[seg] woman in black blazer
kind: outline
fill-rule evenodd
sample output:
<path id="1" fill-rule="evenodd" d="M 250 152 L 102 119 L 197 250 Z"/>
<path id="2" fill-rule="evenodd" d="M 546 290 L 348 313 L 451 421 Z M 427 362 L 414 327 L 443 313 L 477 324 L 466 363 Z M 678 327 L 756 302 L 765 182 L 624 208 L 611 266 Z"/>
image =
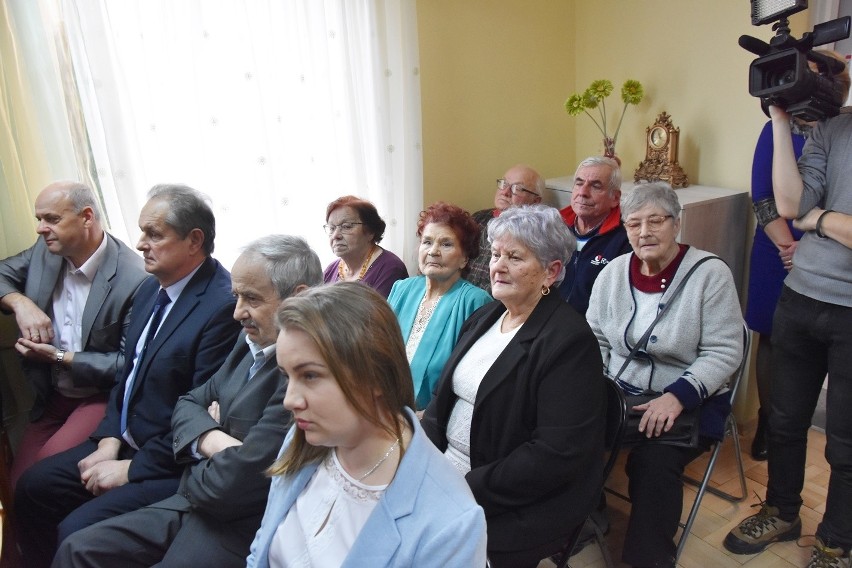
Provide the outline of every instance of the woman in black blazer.
<path id="1" fill-rule="evenodd" d="M 490 268 L 493 302 L 479 309 L 466 322 L 421 423 L 429 438 L 465 475 L 475 497 L 486 513 L 489 558 L 493 566 L 536 566 L 540 560 L 558 552 L 570 534 L 581 524 L 595 505 L 603 462 L 605 419 L 605 395 L 600 355 L 596 340 L 584 318 L 552 292 L 559 284 L 576 244 L 555 208 L 538 205 L 508 209 L 487 225 L 492 254 Z"/>

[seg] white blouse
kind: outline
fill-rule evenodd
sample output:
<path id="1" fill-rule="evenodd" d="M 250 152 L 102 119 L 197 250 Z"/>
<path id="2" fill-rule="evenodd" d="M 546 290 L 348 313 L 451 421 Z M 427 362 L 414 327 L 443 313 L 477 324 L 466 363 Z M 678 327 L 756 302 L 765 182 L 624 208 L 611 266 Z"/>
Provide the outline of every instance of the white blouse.
<path id="1" fill-rule="evenodd" d="M 501 325 L 507 313 L 506 311 L 471 347 L 458 363 L 452 377 L 453 390 L 457 397 L 447 423 L 447 448 L 444 454 L 463 475 L 470 471 L 470 431 L 475 400 L 482 379 L 522 326 L 517 327 L 505 333 L 501 332 Z"/>
<path id="2" fill-rule="evenodd" d="M 270 568 L 306 568 L 314 566 L 337 567 L 342 565 L 359 534 L 388 485 L 372 486 L 361 483 L 347 474 L 337 459 L 336 452 L 332 451 L 318 468 L 277 529 L 270 546 L 268 559 Z"/>

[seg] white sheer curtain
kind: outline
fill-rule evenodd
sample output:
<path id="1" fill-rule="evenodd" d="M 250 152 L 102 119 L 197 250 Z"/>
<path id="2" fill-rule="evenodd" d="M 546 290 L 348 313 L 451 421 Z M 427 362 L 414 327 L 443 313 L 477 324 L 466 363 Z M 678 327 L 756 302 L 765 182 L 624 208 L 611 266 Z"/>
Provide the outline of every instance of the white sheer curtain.
<path id="1" fill-rule="evenodd" d="M 414 266 L 414 225 L 422 205 L 422 173 L 419 87 L 415 0 L 148 0 L 60 0 L 94 160 L 114 233 L 134 244 L 138 234 L 136 221 L 147 190 L 156 183 L 188 183 L 211 197 L 217 220 L 216 257 L 230 267 L 240 248 L 254 238 L 273 232 L 305 236 L 325 263 L 333 259 L 322 227 L 327 203 L 344 194 L 355 194 L 373 201 L 388 225 L 383 244 Z"/>

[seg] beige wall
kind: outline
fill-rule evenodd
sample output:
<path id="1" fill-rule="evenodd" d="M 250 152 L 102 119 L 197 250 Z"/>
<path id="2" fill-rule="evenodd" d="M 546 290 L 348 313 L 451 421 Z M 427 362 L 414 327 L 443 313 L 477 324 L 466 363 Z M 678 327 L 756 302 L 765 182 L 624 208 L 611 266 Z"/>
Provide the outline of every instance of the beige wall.
<path id="1" fill-rule="evenodd" d="M 765 118 L 756 99 L 749 96 L 747 82 L 748 64 L 756 57 L 737 46 L 737 38 L 744 33 L 768 40 L 773 32 L 767 27 L 751 27 L 748 3 L 741 0 L 641 0 L 419 0 L 418 14 L 423 112 L 424 204 L 443 198 L 472 209 L 491 204 L 493 180 L 515 162 L 528 162 L 546 177 L 571 174 L 580 158 L 602 152 L 601 136 L 587 116 L 569 117 L 561 106 L 570 93 L 585 89 L 593 79 L 608 78 L 619 88 L 628 77 L 643 82 L 647 96 L 639 106 L 629 108 L 616 146 L 628 179 L 644 157 L 645 129 L 664 110 L 681 130 L 680 163 L 693 183 L 748 189 L 753 147 Z M 806 13 L 801 13 L 790 22 L 797 37 L 807 28 Z M 610 118 L 621 115 L 618 91 L 610 97 Z"/>
<path id="2" fill-rule="evenodd" d="M 744 33 L 768 41 L 773 33 L 768 26 L 751 27 L 748 2 L 741 0 L 507 0 L 418 0 L 418 13 L 423 121 L 424 205 L 443 198 L 472 210 L 492 205 L 494 180 L 515 162 L 527 162 L 547 177 L 571 175 L 579 159 L 602 152 L 601 136 L 587 116 L 568 117 L 562 103 L 572 92 L 584 90 L 593 80 L 607 78 L 615 84 L 609 118 L 621 116 L 619 89 L 626 78 L 640 80 L 647 95 L 640 105 L 628 108 L 616 148 L 623 161 L 625 179 L 630 179 L 645 154 L 645 129 L 665 110 L 680 129 L 679 161 L 693 184 L 749 189 L 754 144 L 766 119 L 757 100 L 748 94 L 748 66 L 755 56 L 738 47 L 737 38 Z M 739 397 L 738 417 L 750 421 L 757 404 L 754 381 L 748 381 L 745 397 Z M 806 11 L 790 19 L 796 38 L 809 29 Z M 754 230 L 751 225 L 735 238 L 744 238 Z"/>
<path id="3" fill-rule="evenodd" d="M 624 160 L 625 174 L 630 176 L 644 157 L 646 126 L 652 123 L 661 111 L 667 111 L 680 131 L 680 163 L 694 184 L 748 189 L 754 144 L 766 118 L 759 107 L 759 102 L 748 94 L 748 65 L 756 57 L 738 46 L 737 40 L 743 33 L 767 40 L 773 35 L 769 27 L 751 27 L 748 3 L 741 0 L 716 0 L 709 2 L 670 0 L 629 1 L 625 0 L 577 1 L 576 19 L 583 24 L 576 27 L 577 55 L 576 81 L 582 86 L 601 75 L 619 82 L 628 77 L 640 80 L 646 88 L 647 98 L 640 105 L 629 109 L 618 150 Z M 577 157 L 598 151 L 599 143 L 587 119 L 577 123 Z M 793 22 L 806 24 L 806 14 L 800 14 Z M 598 38 L 613 38 L 604 45 Z"/>
<path id="4" fill-rule="evenodd" d="M 573 84 L 575 68 L 574 39 L 574 3 L 566 0 L 417 0 L 420 51 L 424 168 L 424 205 L 443 199 L 471 209 L 486 207 L 493 203 L 494 180 L 513 164 L 522 162 L 530 164 L 546 176 L 560 175 L 570 168 L 575 156 L 573 121 L 561 108 Z"/>

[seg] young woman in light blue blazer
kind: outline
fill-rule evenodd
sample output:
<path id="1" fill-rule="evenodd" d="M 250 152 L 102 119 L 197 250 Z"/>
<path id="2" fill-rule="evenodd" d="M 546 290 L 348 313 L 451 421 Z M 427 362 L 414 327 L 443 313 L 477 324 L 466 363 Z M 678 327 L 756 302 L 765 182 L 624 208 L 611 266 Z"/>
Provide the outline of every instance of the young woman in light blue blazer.
<path id="1" fill-rule="evenodd" d="M 294 421 L 278 459 L 269 470 L 273 477 L 267 508 L 247 561 L 248 567 L 344 566 L 484 566 L 486 562 L 486 536 L 483 510 L 477 505 L 465 480 L 426 438 L 411 408 L 414 404 L 413 384 L 396 317 L 381 295 L 361 284 L 344 282 L 312 289 L 285 301 L 278 314 L 280 329 L 277 345 L 277 363 L 289 381 L 284 406 L 293 413 Z"/>

